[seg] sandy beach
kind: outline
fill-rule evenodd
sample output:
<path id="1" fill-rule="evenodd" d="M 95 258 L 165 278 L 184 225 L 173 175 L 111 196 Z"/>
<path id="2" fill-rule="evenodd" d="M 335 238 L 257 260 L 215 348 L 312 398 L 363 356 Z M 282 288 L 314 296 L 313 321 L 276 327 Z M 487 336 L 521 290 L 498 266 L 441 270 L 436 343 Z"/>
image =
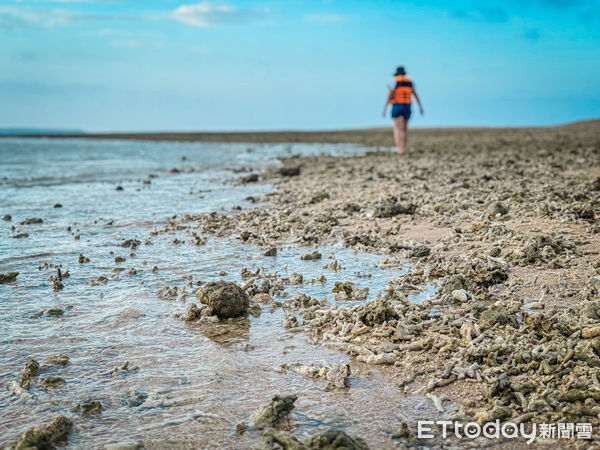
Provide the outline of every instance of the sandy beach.
<path id="1" fill-rule="evenodd" d="M 346 247 L 387 253 L 391 257 L 381 264 L 399 265 L 404 257 L 410 260 L 413 270 L 390 283 L 383 296 L 363 306 L 321 311 L 318 305 L 303 309 L 303 327 L 324 343 L 343 349 L 358 360 L 382 365 L 396 378 L 401 392 L 421 392 L 461 405 L 456 417 L 480 421 L 511 420 L 517 423 L 573 421 L 588 421 L 597 427 L 600 408 L 595 397 L 600 363 L 600 267 L 598 261 L 600 246 L 598 219 L 600 192 L 600 121 L 592 121 L 556 127 L 529 129 L 486 129 L 416 130 L 411 136 L 408 156 L 401 158 L 389 151 L 375 151 L 364 156 L 290 158 L 283 161 L 283 168 L 260 174 L 259 181 L 273 184 L 279 189 L 260 206 L 233 216 L 216 214 L 187 218 L 215 235 L 240 235 L 240 240 L 267 248 L 290 242 L 311 246 L 343 241 Z M 347 140 L 365 145 L 390 145 L 389 132 L 374 130 L 360 133 L 292 134 L 287 139 Z M 427 280 L 441 287 L 426 303 L 408 303 L 405 296 Z M 341 294 L 352 299 L 353 285 L 339 280 Z M 256 182 L 256 177 L 240 177 L 241 182 Z M 405 436 L 409 441 L 415 437 L 409 430 Z"/>
<path id="2" fill-rule="evenodd" d="M 416 419 L 436 418 L 483 423 L 499 420 L 527 425 L 566 422 L 593 424 L 593 440 L 561 439 L 561 447 L 584 447 L 599 441 L 600 409 L 600 225 L 600 120 L 543 128 L 413 130 L 405 157 L 395 155 L 389 129 L 307 133 L 77 135 L 70 138 L 95 139 L 81 154 L 105 154 L 109 139 L 115 156 L 128 151 L 121 164 L 107 156 L 107 168 L 123 166 L 125 171 L 89 187 L 107 206 L 81 216 L 69 191 L 50 194 L 64 205 L 41 197 L 40 218 L 26 219 L 15 202 L 4 223 L 12 238 L 7 248 L 19 256 L 29 250 L 28 242 L 64 249 L 8 258 L 3 266 L 23 272 L 1 282 L 16 306 L 6 305 L 7 322 L 19 325 L 7 340 L 12 355 L 3 362 L 6 408 L 7 448 L 47 439 L 84 445 L 124 444 L 120 448 L 192 448 L 205 447 L 324 448 L 336 440 L 354 448 L 398 448 L 447 445 L 449 441 L 417 439 Z M 223 171 L 223 178 L 201 170 L 214 150 L 249 155 Z M 163 150 L 138 141 L 184 142 L 154 166 L 137 166 Z M 524 440 L 451 440 L 455 445 L 528 447 Z M 285 143 L 340 144 L 300 155 Z M 267 166 L 259 164 L 268 149 L 251 143 L 282 143 Z M 201 152 L 189 142 L 245 143 Z M 25 196 L 36 182 L 17 178 L 14 193 Z M 56 143 L 70 149 L 83 140 L 25 141 L 26 145 Z M 365 150 L 326 155 L 349 144 Z M 90 196 L 76 176 L 76 197 Z M 138 413 L 146 427 L 127 425 Z M 39 345 L 29 339 L 31 326 L 40 334 Z M 36 404 L 33 424 L 23 419 Z M 125 160 L 147 177 L 126 170 Z M 78 344 L 82 330 L 87 330 L 85 344 Z M 534 447 L 556 441 L 537 440 Z"/>
<path id="3" fill-rule="evenodd" d="M 28 136 L 54 139 L 67 138 L 90 139 L 142 140 L 157 141 L 239 143 L 352 143 L 370 147 L 390 147 L 394 145 L 391 127 L 321 131 L 268 131 L 246 132 L 149 132 L 115 133 L 100 132 L 94 133 L 70 133 L 50 134 L 38 133 L 34 135 L 22 134 L 14 134 L 11 136 Z M 527 128 L 528 127 L 500 127 L 428 128 L 410 129 L 411 146 L 431 144 L 443 141 L 450 143 L 454 139 L 492 139 L 517 135 L 523 139 L 525 135 L 534 136 L 538 139 L 547 140 L 565 133 L 571 135 L 575 134 L 589 137 L 597 132 L 598 120 L 590 120 L 555 126 Z"/>

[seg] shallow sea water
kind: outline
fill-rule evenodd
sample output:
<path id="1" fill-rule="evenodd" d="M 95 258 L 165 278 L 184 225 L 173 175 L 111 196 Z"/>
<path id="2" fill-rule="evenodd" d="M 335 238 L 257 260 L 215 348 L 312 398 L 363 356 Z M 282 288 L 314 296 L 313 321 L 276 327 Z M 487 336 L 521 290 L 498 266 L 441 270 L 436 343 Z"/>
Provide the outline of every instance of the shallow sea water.
<path id="1" fill-rule="evenodd" d="M 0 215 L 10 214 L 13 220 L 0 222 L 0 272 L 19 271 L 17 282 L 0 286 L 0 446 L 15 439 L 28 427 L 47 422 L 60 413 L 72 418 L 75 426 L 68 445 L 74 448 L 101 448 L 115 444 L 140 441 L 150 448 L 250 448 L 262 443 L 258 431 L 235 435 L 235 424 L 248 420 L 255 409 L 269 402 L 274 394 L 297 393 L 296 407 L 285 426 L 302 438 L 333 425 L 365 439 L 372 448 L 394 448 L 392 437 L 404 417 L 435 417 L 432 405 L 420 397 L 405 397 L 377 367 L 354 363 L 351 389 L 325 393 L 324 384 L 291 371 L 282 374 L 274 369 L 280 364 L 333 364 L 351 361 L 348 356 L 334 349 L 311 342 L 303 333 L 282 329 L 284 311 L 264 307 L 261 315 L 232 325 L 207 329 L 175 319 L 196 297 L 166 301 L 156 296 L 157 288 L 221 279 L 241 282 L 241 268 L 288 275 L 295 271 L 308 280 L 324 274 L 328 282 L 286 287 L 289 297 L 302 293 L 334 301 L 331 292 L 335 280 L 352 281 L 359 287 L 369 287 L 369 300 L 406 269 L 379 269 L 382 256 L 356 252 L 337 246 L 319 248 L 323 261 L 301 261 L 306 249 L 283 245 L 275 258 L 262 256 L 264 251 L 233 238 L 217 239 L 205 235 L 206 245 L 193 246 L 187 230 L 155 234 L 172 216 L 249 207 L 248 196 L 259 196 L 274 189 L 265 185 L 238 185 L 230 182 L 240 175 L 233 170 L 245 167 L 258 170 L 292 154 L 344 153 L 364 151 L 360 147 L 310 144 L 265 145 L 107 141 L 0 139 Z M 36 380 L 28 393 L 17 393 L 12 388 L 30 357 L 42 364 L 41 376 L 60 376 L 67 381 L 63 387 L 47 390 Z M 76 404 L 87 399 L 99 400 L 103 406 L 102 415 L 83 417 L 75 411 Z M 71 272 L 60 292 L 54 292 L 50 278 L 58 266 Z M 70 364 L 65 368 L 43 364 L 46 357 L 60 354 L 69 356 Z M 345 269 L 336 272 L 322 268 L 333 254 Z M 133 251 L 119 246 L 126 239 L 138 239 L 143 243 Z M 61 317 L 36 314 L 51 307 L 65 310 Z M 41 217 L 43 224 L 18 225 L 28 217 Z M 89 281 L 103 275 L 108 283 L 93 287 Z M 77 263 L 80 253 L 91 259 L 89 263 Z M 117 265 L 115 256 L 126 257 L 126 261 Z M 28 238 L 11 238 L 20 233 L 29 233 Z M 413 300 L 422 300 L 431 287 Z"/>

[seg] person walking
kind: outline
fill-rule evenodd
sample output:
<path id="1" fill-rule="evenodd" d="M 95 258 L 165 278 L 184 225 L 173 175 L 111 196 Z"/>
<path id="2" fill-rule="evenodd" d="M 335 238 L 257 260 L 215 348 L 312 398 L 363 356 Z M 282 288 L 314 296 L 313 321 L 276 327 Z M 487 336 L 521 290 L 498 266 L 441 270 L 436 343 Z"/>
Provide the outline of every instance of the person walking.
<path id="1" fill-rule="evenodd" d="M 404 66 L 398 66 L 394 75 L 394 82 L 388 86 L 388 96 L 383 111 L 383 117 L 386 117 L 388 105 L 392 103 L 392 109 L 391 116 L 393 120 L 393 133 L 396 146 L 398 150 L 398 154 L 403 155 L 406 149 L 407 137 L 407 127 L 411 114 L 411 100 L 413 95 L 419 106 L 420 114 L 423 115 L 424 111 L 419 97 L 416 91 L 412 80 L 406 76 L 406 72 Z"/>

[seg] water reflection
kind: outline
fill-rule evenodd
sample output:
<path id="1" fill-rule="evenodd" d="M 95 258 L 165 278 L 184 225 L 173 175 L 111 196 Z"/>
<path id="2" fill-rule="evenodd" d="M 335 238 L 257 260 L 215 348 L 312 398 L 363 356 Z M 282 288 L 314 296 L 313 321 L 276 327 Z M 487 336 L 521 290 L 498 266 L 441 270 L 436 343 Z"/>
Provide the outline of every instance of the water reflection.
<path id="1" fill-rule="evenodd" d="M 217 323 L 188 323 L 187 326 L 193 332 L 198 332 L 207 338 L 224 347 L 228 347 L 243 342 L 248 342 L 251 322 L 248 318 L 238 318 L 234 319 L 230 319 Z"/>

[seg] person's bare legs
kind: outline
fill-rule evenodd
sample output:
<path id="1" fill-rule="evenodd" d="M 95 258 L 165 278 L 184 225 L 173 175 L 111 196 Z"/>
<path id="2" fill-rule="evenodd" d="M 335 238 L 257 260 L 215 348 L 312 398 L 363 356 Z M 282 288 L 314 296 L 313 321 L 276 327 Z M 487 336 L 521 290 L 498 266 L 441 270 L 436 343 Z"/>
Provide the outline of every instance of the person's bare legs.
<path id="1" fill-rule="evenodd" d="M 403 127 L 403 149 L 406 149 L 407 143 L 408 131 L 407 133 L 408 120 L 404 118 L 402 125 Z"/>
<path id="2" fill-rule="evenodd" d="M 397 123 L 397 118 L 394 118 L 393 121 L 393 136 L 395 144 L 398 149 L 400 148 L 400 142 L 399 133 L 398 129 L 399 127 Z"/>
<path id="3" fill-rule="evenodd" d="M 407 138 L 407 121 L 402 115 L 393 119 L 393 131 L 395 143 L 398 150 L 398 154 L 403 155 L 405 150 Z"/>

